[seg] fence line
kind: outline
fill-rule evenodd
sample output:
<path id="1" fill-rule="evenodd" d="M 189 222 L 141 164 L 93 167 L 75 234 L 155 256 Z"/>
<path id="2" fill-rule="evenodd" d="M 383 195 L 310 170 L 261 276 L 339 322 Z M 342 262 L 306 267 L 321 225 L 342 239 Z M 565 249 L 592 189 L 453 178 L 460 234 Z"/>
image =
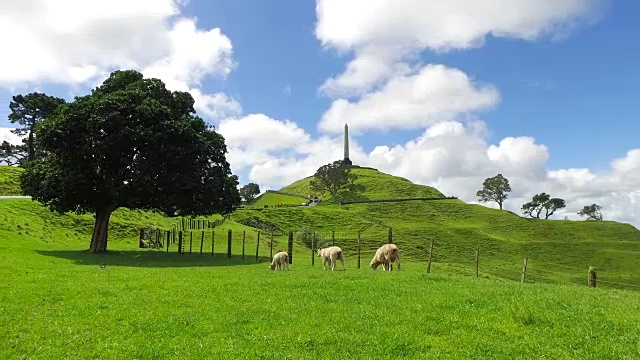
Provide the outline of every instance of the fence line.
<path id="1" fill-rule="evenodd" d="M 368 267 L 367 256 L 373 256 L 377 248 L 385 243 L 395 242 L 403 253 L 402 241 L 394 241 L 394 232 L 389 228 L 385 240 L 379 236 L 362 236 L 361 231 L 356 234 L 344 232 L 284 231 L 239 231 L 234 232 L 230 229 L 218 229 L 228 217 L 213 221 L 181 218 L 172 229 L 166 230 L 155 228 L 140 229 L 140 247 L 160 250 L 168 253 L 208 255 L 215 261 L 223 258 L 247 261 L 270 261 L 275 253 L 281 251 L 288 252 L 291 265 L 295 257 L 297 263 L 309 262 L 312 266 L 316 266 L 317 249 L 333 245 L 341 246 L 347 257 L 353 262 L 357 256 L 357 268 Z M 444 265 L 452 271 L 478 277 L 487 275 L 525 283 L 556 283 L 594 286 L 601 285 L 610 288 L 640 289 L 640 279 L 630 274 L 625 274 L 588 267 L 582 268 L 524 257 L 524 264 L 520 261 L 511 261 L 495 258 L 499 253 L 494 249 L 484 252 L 482 246 L 463 245 L 431 240 L 403 252 L 414 260 L 419 259 L 424 265 L 427 272 L 437 272 L 440 265 Z M 303 248 L 309 249 L 312 255 L 296 255 Z M 598 270 L 604 279 L 597 278 Z M 294 253 L 294 243 L 299 245 Z M 255 257 L 250 256 L 255 249 Z M 537 267 L 544 264 L 547 268 Z"/>

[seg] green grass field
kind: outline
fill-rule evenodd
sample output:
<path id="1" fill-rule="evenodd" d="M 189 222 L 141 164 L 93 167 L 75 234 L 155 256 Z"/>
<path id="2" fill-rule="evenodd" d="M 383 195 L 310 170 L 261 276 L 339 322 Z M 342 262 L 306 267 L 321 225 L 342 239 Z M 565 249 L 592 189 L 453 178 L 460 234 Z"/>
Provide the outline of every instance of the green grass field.
<path id="1" fill-rule="evenodd" d="M 173 224 L 162 216 L 120 209 L 113 217 L 110 247 L 114 252 L 98 256 L 86 253 L 90 216 L 56 215 L 25 199 L 0 202 L 0 277 L 0 325 L 4 335 L 0 347 L 0 358 L 200 359 L 220 356 L 226 358 L 299 359 L 434 358 L 529 359 L 533 358 L 632 359 L 640 356 L 640 298 L 633 292 L 566 285 L 529 284 L 445 274 L 445 264 L 426 275 L 423 263 L 405 261 L 401 272 L 374 272 L 366 268 L 369 258 L 363 258 L 363 268 L 356 269 L 355 258 L 349 257 L 347 272 L 324 272 L 320 263 L 310 266 L 310 253 L 305 253 L 297 246 L 290 272 L 273 272 L 267 269 L 268 246 L 261 246 L 261 262 L 255 263 L 254 254 L 241 259 L 238 238 L 234 238 L 234 257 L 225 259 L 226 237 L 214 255 L 177 254 L 173 247 L 168 255 L 163 249 L 136 249 L 138 226 L 149 224 L 161 227 Z M 249 230 L 229 220 L 216 234 L 225 234 L 228 227 L 236 233 Z"/>
<path id="2" fill-rule="evenodd" d="M 479 250 L 479 272 L 484 275 L 519 280 L 524 259 L 528 258 L 527 279 L 535 282 L 585 284 L 589 266 L 597 266 L 603 286 L 632 288 L 640 290 L 640 262 L 640 231 L 630 225 L 609 221 L 579 221 L 527 219 L 506 211 L 497 210 L 478 205 L 471 205 L 459 200 L 413 201 L 408 202 L 356 204 L 344 206 L 326 205 L 310 208 L 292 208 L 237 211 L 233 216 L 234 220 L 247 224 L 265 224 L 295 231 L 306 229 L 317 231 L 318 236 L 330 241 L 334 230 L 334 243 L 344 248 L 351 257 L 357 252 L 357 233 L 361 234 L 361 247 L 371 256 L 376 248 L 387 240 L 388 229 L 392 228 L 393 241 L 400 247 L 403 255 L 414 260 L 427 261 L 430 242 L 434 243 L 433 261 L 454 265 L 464 274 L 475 272 L 475 250 Z M 397 197 L 434 197 L 443 195 L 433 188 L 413 184 L 404 179 L 365 169 L 354 169 L 360 178 L 356 181 L 357 195 L 345 194 L 345 198 L 383 199 Z M 281 190 L 295 193 L 309 192 L 307 177 Z"/>
<path id="3" fill-rule="evenodd" d="M 158 249 L 138 249 L 139 228 L 149 227 L 171 230 L 180 221 L 156 213 L 118 209 L 110 220 L 109 254 L 86 254 L 93 224 L 92 215 L 55 214 L 29 199 L 0 199 L 0 318 L 3 340 L 0 344 L 0 358 L 198 359 L 216 357 L 232 358 L 315 359 L 347 358 L 508 359 L 556 358 L 585 359 L 640 359 L 640 297 L 634 287 L 606 283 L 638 284 L 639 231 L 630 225 L 616 223 L 531 220 L 457 200 L 322 206 L 238 211 L 217 229 L 194 230 L 183 233 L 185 254 L 177 254 L 177 243 Z M 325 272 L 317 257 L 312 267 L 312 251 L 299 240 L 300 233 L 314 230 L 323 243 L 340 245 L 347 253 L 347 271 Z M 361 176 L 357 197 L 390 198 L 384 189 L 387 183 L 405 183 L 405 197 L 414 197 L 438 190 L 411 184 L 385 174 L 359 169 L 372 177 Z M 270 253 L 286 249 L 287 235 L 273 236 L 257 229 L 243 224 L 270 224 L 296 231 L 291 272 L 274 272 L 267 269 Z M 367 267 L 376 247 L 387 241 L 388 227 L 393 228 L 393 241 L 401 247 L 402 272 L 372 271 Z M 587 288 L 587 267 L 599 266 L 598 288 Z M 425 272 L 429 242 L 435 242 L 431 274 Z M 529 256 L 526 284 L 519 284 L 523 256 Z M 361 232 L 361 269 L 357 268 L 357 231 Z M 474 249 L 480 248 L 479 277 L 475 278 Z M 232 259 L 227 258 L 228 230 L 232 232 Z"/>
<path id="4" fill-rule="evenodd" d="M 253 202 L 247 206 L 254 207 L 264 207 L 265 205 L 270 206 L 276 206 L 280 204 L 289 205 L 299 205 L 306 200 L 299 197 L 280 194 L 276 193 L 266 192 L 261 195 Z"/>
<path id="5" fill-rule="evenodd" d="M 19 177 L 20 173 L 22 173 L 23 169 L 18 167 L 8 166 L 0 166 L 0 196 L 22 195 L 21 193 Z"/>

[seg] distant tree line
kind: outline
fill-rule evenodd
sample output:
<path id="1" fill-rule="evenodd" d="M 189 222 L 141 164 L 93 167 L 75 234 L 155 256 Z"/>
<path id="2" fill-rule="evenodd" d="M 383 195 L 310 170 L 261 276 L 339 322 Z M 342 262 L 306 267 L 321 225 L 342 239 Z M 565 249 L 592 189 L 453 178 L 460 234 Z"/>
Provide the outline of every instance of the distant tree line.
<path id="1" fill-rule="evenodd" d="M 564 199 L 552 197 L 548 194 L 544 192 L 533 196 L 532 200 L 522 205 L 521 210 L 524 215 L 533 218 L 539 219 L 543 216 L 546 220 L 558 210 L 566 207 L 566 203 Z M 508 193 L 512 191 L 508 179 L 501 174 L 497 174 L 496 176 L 485 179 L 482 189 L 477 191 L 476 195 L 480 202 L 496 202 L 502 210 L 504 201 L 508 198 Z M 592 204 L 583 207 L 577 214 L 590 220 L 602 220 L 601 206 L 597 204 Z"/>

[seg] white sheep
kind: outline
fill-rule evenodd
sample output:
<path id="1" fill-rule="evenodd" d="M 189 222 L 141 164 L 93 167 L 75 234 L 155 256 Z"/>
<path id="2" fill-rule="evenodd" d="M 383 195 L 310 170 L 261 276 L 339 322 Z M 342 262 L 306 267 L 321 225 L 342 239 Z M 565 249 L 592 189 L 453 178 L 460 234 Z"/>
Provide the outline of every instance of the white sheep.
<path id="1" fill-rule="evenodd" d="M 323 262 L 323 268 L 327 271 L 326 264 L 329 261 L 331 265 L 331 270 L 334 271 L 336 267 L 336 260 L 339 259 L 342 264 L 343 270 L 346 270 L 344 253 L 340 247 L 336 246 L 330 246 L 332 247 L 318 249 L 317 254 L 322 258 Z"/>
<path id="2" fill-rule="evenodd" d="M 284 270 L 285 268 L 290 271 L 289 267 L 289 263 L 288 261 L 289 257 L 287 252 L 281 251 L 274 255 L 271 263 L 268 267 L 272 270 Z"/>
<path id="3" fill-rule="evenodd" d="M 382 264 L 384 271 L 392 271 L 392 264 L 395 260 L 398 266 L 398 270 L 400 270 L 400 262 L 399 251 L 398 247 L 394 244 L 386 244 L 378 248 L 370 264 L 370 269 L 376 270 L 378 266 Z"/>

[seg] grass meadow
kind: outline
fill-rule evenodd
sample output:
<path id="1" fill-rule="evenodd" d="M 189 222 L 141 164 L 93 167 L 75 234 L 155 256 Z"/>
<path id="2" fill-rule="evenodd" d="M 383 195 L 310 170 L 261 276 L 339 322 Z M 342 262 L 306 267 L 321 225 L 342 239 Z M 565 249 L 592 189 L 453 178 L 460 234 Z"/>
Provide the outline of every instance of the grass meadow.
<path id="1" fill-rule="evenodd" d="M 366 266 L 371 258 L 363 256 L 361 269 L 356 269 L 356 258 L 348 257 L 347 271 L 324 272 L 320 263 L 310 264 L 311 252 L 296 243 L 291 271 L 274 272 L 267 269 L 269 249 L 264 239 L 257 264 L 254 253 L 243 260 L 235 238 L 232 260 L 226 259 L 226 240 L 215 255 L 180 254 L 162 249 L 137 249 L 137 228 L 144 224 L 166 225 L 166 218 L 147 213 L 119 209 L 113 217 L 109 254 L 98 255 L 86 254 L 91 225 L 90 216 L 56 215 L 29 200 L 17 199 L 0 202 L 0 277 L 0 326 L 4 334 L 0 347 L 0 358 L 17 359 L 99 358 L 104 359 L 199 359 L 216 357 L 258 359 L 371 359 L 423 358 L 444 359 L 520 359 L 545 358 L 594 359 L 635 359 L 640 357 L 640 296 L 635 292 L 568 285 L 522 284 L 510 281 L 456 275 L 443 264 L 434 264 L 434 271 L 426 275 L 424 263 L 407 258 L 399 272 L 370 271 Z M 229 220 L 220 230 L 224 235 L 226 227 L 238 233 L 244 227 Z M 249 237 L 247 248 L 256 246 Z"/>
<path id="2" fill-rule="evenodd" d="M 640 247 L 640 232 L 631 225 L 605 221 L 591 222 L 533 220 L 456 200 L 352 205 L 322 205 L 309 208 L 287 208 L 237 211 L 220 227 L 183 233 L 185 254 L 178 254 L 177 242 L 161 249 L 138 249 L 140 228 L 172 229 L 179 221 L 151 212 L 118 209 L 110 219 L 108 254 L 87 254 L 93 223 L 93 215 L 55 214 L 30 199 L 1 199 L 0 204 L 0 347 L 0 359 L 199 359 L 210 358 L 275 359 L 640 359 L 640 296 L 638 274 Z M 427 196 L 437 190 L 412 184 L 387 175 L 360 169 L 362 176 L 350 197 L 387 198 L 400 186 L 406 197 Z M 312 251 L 300 239 L 298 234 L 315 232 L 315 243 L 340 245 L 347 254 L 347 271 L 325 272 L 318 258 L 312 266 Z M 296 232 L 291 271 L 272 271 L 267 268 L 273 240 L 273 253 L 287 248 L 287 235 L 272 237 L 263 231 L 258 243 L 258 227 L 266 225 Z M 367 268 L 376 247 L 387 241 L 389 227 L 402 255 L 402 271 L 386 272 Z M 587 288 L 587 266 L 598 266 L 598 288 Z M 518 283 L 524 256 L 529 258 L 526 283 Z M 431 273 L 425 271 L 430 242 L 434 243 Z M 357 269 L 357 232 L 361 233 L 361 269 Z M 232 230 L 232 258 L 227 258 L 227 231 Z M 304 179 L 286 190 L 304 192 Z M 265 194 L 260 201 L 281 201 L 275 194 Z M 475 251 L 479 249 L 479 277 L 475 277 Z M 12 183 L 11 176 L 0 177 L 0 185 Z M 616 286 L 613 281 L 632 286 Z M 15 190 L 2 190 L 12 196 Z"/>

